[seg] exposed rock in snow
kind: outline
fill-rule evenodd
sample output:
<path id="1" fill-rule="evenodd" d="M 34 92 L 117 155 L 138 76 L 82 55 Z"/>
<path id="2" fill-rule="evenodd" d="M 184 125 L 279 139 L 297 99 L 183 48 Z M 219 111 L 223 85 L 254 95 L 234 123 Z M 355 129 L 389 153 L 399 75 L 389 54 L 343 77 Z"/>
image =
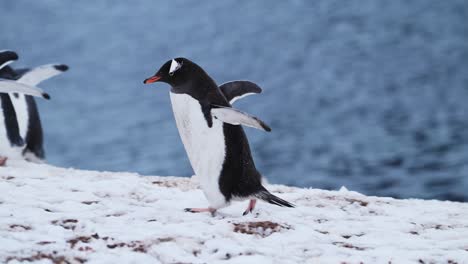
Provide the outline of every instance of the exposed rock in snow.
<path id="1" fill-rule="evenodd" d="M 298 205 L 295 209 L 282 208 L 260 202 L 253 214 L 241 216 L 248 202 L 234 203 L 214 217 L 208 214 L 193 214 L 182 211 L 187 207 L 206 206 L 206 201 L 197 184 L 191 178 L 144 176 L 131 173 L 97 172 L 58 168 L 52 166 L 13 162 L 0 170 L 0 262 L 16 263 L 23 261 L 35 261 L 59 263 L 304 263 L 390 263 L 468 263 L 468 204 L 451 202 L 412 200 L 398 200 L 389 198 L 369 197 L 342 188 L 339 192 L 294 188 L 276 185 L 269 186 L 270 191 Z"/>

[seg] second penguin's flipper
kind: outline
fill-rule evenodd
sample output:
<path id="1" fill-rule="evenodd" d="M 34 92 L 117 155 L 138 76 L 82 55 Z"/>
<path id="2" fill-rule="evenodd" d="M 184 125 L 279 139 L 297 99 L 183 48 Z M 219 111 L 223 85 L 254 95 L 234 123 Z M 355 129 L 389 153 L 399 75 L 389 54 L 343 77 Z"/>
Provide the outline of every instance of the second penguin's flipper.
<path id="1" fill-rule="evenodd" d="M 18 55 L 14 52 L 9 50 L 4 50 L 0 51 L 0 69 L 1 69 L 14 61 L 15 61 L 18 59 Z"/>
<path id="2" fill-rule="evenodd" d="M 261 93 L 262 89 L 256 84 L 252 82 L 248 81 L 232 81 L 223 84 L 219 87 L 226 98 L 230 104 L 232 104 L 237 100 L 249 95 Z"/>
<path id="3" fill-rule="evenodd" d="M 34 86 L 47 79 L 51 78 L 64 72 L 68 70 L 68 66 L 63 64 L 45 64 L 47 65 L 42 65 L 32 69 L 20 69 L 16 71 L 22 76 L 16 81 L 26 84 Z"/>
<path id="4" fill-rule="evenodd" d="M 215 105 L 212 105 L 211 113 L 214 118 L 218 119 L 223 122 L 234 125 L 243 125 L 263 130 L 269 132 L 271 131 L 271 128 L 262 121 L 256 117 L 250 115 L 246 113 L 234 108 Z"/>
<path id="5" fill-rule="evenodd" d="M 15 81 L 3 79 L 0 78 L 0 93 L 21 93 L 38 97 L 41 97 L 45 99 L 50 99 L 50 96 L 41 89 L 40 88 L 28 85 Z"/>

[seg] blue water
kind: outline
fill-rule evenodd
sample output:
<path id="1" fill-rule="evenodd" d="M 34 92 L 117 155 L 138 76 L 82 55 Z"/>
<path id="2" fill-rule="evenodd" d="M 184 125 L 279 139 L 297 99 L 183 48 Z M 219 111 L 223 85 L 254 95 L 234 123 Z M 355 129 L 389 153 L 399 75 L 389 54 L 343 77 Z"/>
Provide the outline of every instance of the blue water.
<path id="1" fill-rule="evenodd" d="M 236 107 L 260 117 L 273 128 L 272 134 L 246 128 L 258 168 L 270 182 L 319 188 L 336 189 L 343 185 L 366 194 L 468 201 L 468 2 L 427 0 L 415 1 L 396 0 L 390 1 L 363 0 L 355 1 L 172 1 L 165 3 L 148 0 L 133 2 L 99 1 L 15 1 L 0 1 L 0 49 L 15 49 L 22 57 L 14 66 L 32 66 L 53 62 L 66 63 L 71 67 L 70 71 L 40 85 L 52 95 L 52 101 L 39 103 L 46 137 L 46 154 L 50 163 L 61 166 L 96 170 L 133 171 L 148 175 L 192 175 L 192 171 L 177 132 L 170 107 L 167 84 L 144 86 L 141 82 L 170 58 L 184 56 L 198 63 L 219 83 L 239 79 L 249 79 L 259 84 L 265 92 L 236 102 Z"/>

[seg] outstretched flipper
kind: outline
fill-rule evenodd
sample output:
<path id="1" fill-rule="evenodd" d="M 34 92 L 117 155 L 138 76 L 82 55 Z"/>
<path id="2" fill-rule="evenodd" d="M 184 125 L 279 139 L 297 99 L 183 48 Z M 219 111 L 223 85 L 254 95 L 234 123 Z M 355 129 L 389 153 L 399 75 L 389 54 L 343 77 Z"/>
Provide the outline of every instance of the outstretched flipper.
<path id="1" fill-rule="evenodd" d="M 45 99 L 50 99 L 50 96 L 41 89 L 40 88 L 28 85 L 15 81 L 3 79 L 0 78 L 0 93 L 21 93 L 38 97 L 41 97 Z"/>
<path id="2" fill-rule="evenodd" d="M 45 64 L 47 65 L 42 65 L 32 69 L 21 69 L 15 70 L 20 76 L 17 81 L 29 85 L 34 86 L 45 80 L 46 80 L 62 73 L 68 70 L 69 66 L 62 64 Z"/>
<path id="3" fill-rule="evenodd" d="M 243 125 L 255 128 L 269 132 L 271 131 L 271 128 L 262 121 L 256 117 L 250 115 L 246 113 L 234 108 L 215 105 L 212 105 L 211 112 L 213 117 L 222 121 L 223 122 L 234 125 Z"/>
<path id="4" fill-rule="evenodd" d="M 226 98 L 230 104 L 232 104 L 239 99 L 240 99 L 246 96 L 254 94 L 258 94 L 262 92 L 262 89 L 256 84 L 252 82 L 248 81 L 232 81 L 223 84 L 219 87 Z"/>
<path id="5" fill-rule="evenodd" d="M 18 55 L 14 52 L 9 50 L 4 50 L 0 51 L 0 69 L 17 60 L 18 59 Z"/>

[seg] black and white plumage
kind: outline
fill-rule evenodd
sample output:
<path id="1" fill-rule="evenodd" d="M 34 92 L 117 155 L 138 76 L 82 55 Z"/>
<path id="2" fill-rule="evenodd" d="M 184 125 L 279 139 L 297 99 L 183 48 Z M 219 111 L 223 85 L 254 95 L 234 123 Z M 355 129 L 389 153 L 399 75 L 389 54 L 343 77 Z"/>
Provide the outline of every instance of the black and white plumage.
<path id="1" fill-rule="evenodd" d="M 264 122 L 239 110 L 232 108 L 230 103 L 243 96 L 261 92 L 260 88 L 251 82 L 243 81 L 231 82 L 218 87 L 212 78 L 198 65 L 185 58 L 178 58 L 166 62 L 153 77 L 146 79 L 144 83 L 163 82 L 171 85 L 170 97 L 176 122 L 180 135 L 193 169 L 199 180 L 205 195 L 210 204 L 210 208 L 204 209 L 188 209 L 193 212 L 209 211 L 213 213 L 217 209 L 227 206 L 233 200 L 243 200 L 250 199 L 251 201 L 245 213 L 252 211 L 257 198 L 280 206 L 294 207 L 291 203 L 273 195 L 264 188 L 261 181 L 261 175 L 257 170 L 254 163 L 247 138 L 241 125 L 245 125 L 268 131 L 272 130 Z"/>
<path id="2" fill-rule="evenodd" d="M 248 81 L 230 81 L 219 86 L 219 88 L 227 100 L 231 105 L 236 101 L 247 96 L 255 94 L 258 94 L 262 92 L 262 89 L 256 84 L 252 82 Z"/>
<path id="3" fill-rule="evenodd" d="M 49 99 L 49 96 L 35 86 L 41 82 L 65 71 L 69 68 L 66 65 L 54 64 L 40 66 L 32 69 L 14 69 L 9 66 L 3 67 L 0 71 L 0 91 L 7 92 L 0 94 L 2 110 L 0 115 L 5 121 L 4 127 L 0 128 L 0 138 L 7 138 L 8 140 L 1 139 L 0 148 L 1 155 L 7 156 L 13 158 L 23 157 L 31 161 L 42 162 L 45 157 L 43 146 L 43 133 L 39 114 L 35 100 L 32 96 L 42 95 L 43 98 Z M 33 88 L 33 92 L 27 90 Z M 24 89 L 18 89 L 19 86 Z"/>
<path id="4" fill-rule="evenodd" d="M 8 83 L 8 85 L 3 85 L 0 81 L 0 121 L 4 121 L 0 126 L 0 150 L 2 150 L 0 153 L 0 165 L 4 165 L 6 158 L 1 155 L 9 155 L 12 149 L 19 149 L 20 146 L 25 145 L 22 139 L 19 135 L 19 129 L 17 124 L 16 115 L 13 105 L 9 97 L 7 92 L 8 92 L 15 88 L 15 86 Z M 0 52 L 0 70 L 9 64 L 18 59 L 18 55 L 12 51 L 4 50 Z M 19 151 L 13 151 L 13 153 L 19 153 Z"/>
<path id="5" fill-rule="evenodd" d="M 13 92 L 18 93 L 26 93 L 31 95 L 38 96 L 48 99 L 48 95 L 38 88 L 23 84 L 10 80 L 0 79 L 0 165 L 4 165 L 7 157 L 16 158 L 20 158 L 22 154 L 22 149 L 24 145 L 24 141 L 20 134 L 16 112 L 13 103 L 10 98 L 9 93 Z M 17 53 L 10 51 L 0 51 L 0 71 L 5 71 L 10 67 L 6 66 L 18 59 Z"/>
<path id="6" fill-rule="evenodd" d="M 0 77 L 0 93 L 4 93 L 15 92 L 29 94 L 35 96 L 42 97 L 49 100 L 49 95 L 44 92 L 39 88 L 9 80 L 3 79 L 5 78 Z M 10 68 L 6 65 L 8 65 L 17 60 L 19 56 L 15 52 L 7 50 L 2 50 L 4 51 L 0 51 L 0 71 L 5 71 L 5 69 Z"/>
<path id="7" fill-rule="evenodd" d="M 45 158 L 45 154 L 43 146 L 43 132 L 39 112 L 34 98 L 30 95 L 14 93 L 10 93 L 9 95 L 17 112 L 18 122 L 20 133 L 24 140 L 26 145 L 23 154 L 26 159 L 37 162 L 42 162 Z M 48 64 L 29 69 L 14 69 L 15 74 L 14 78 L 17 82 L 33 86 L 37 85 L 43 81 L 51 78 L 68 70 L 68 66 L 61 64 Z"/>
<path id="8" fill-rule="evenodd" d="M 0 53 L 0 69 L 17 60 L 18 58 L 18 56 L 16 52 L 9 50 L 1 50 Z"/>

